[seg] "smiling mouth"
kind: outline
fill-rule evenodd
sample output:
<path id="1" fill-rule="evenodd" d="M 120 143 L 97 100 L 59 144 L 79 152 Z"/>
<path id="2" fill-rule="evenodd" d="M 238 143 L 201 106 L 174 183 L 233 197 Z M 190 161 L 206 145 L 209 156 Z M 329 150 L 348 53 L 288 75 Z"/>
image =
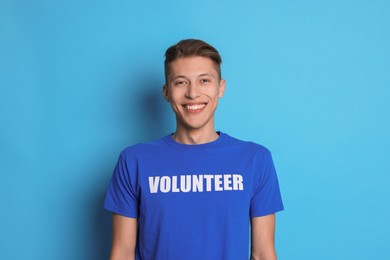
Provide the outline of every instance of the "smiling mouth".
<path id="1" fill-rule="evenodd" d="M 206 105 L 206 103 L 202 103 L 204 104 L 200 104 L 184 105 L 184 106 L 187 110 L 191 111 L 195 111 L 203 109 Z"/>

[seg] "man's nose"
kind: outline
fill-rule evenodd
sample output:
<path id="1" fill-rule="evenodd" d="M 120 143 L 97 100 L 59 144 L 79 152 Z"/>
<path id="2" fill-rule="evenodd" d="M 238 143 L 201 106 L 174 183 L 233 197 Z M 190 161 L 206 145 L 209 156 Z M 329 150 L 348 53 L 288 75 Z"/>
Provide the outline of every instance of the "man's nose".
<path id="1" fill-rule="evenodd" d="M 190 99 L 194 99 L 200 96 L 199 87 L 196 83 L 192 83 L 190 84 L 189 84 L 187 88 L 186 97 Z"/>

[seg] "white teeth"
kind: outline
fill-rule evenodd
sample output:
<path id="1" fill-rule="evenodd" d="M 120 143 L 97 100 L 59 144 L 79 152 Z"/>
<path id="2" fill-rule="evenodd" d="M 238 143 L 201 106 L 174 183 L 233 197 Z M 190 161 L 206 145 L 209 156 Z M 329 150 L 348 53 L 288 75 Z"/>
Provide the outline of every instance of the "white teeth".
<path id="1" fill-rule="evenodd" d="M 205 105 L 206 104 L 199 104 L 195 105 L 186 105 L 185 107 L 190 110 L 195 110 L 203 108 Z"/>

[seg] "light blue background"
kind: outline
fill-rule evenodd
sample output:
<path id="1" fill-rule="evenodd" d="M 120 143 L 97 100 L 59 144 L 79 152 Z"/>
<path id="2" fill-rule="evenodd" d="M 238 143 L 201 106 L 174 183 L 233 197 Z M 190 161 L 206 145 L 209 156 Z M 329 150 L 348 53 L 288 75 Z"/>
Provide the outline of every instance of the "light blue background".
<path id="1" fill-rule="evenodd" d="M 276 241 L 279 259 L 327 260 L 332 259 L 389 259 L 390 227 L 389 165 L 390 145 L 390 1 L 246 1 L 89 1 L 85 0 L 53 1 L 14 1 L 0 0 L 0 7 L 0 231 L 0 259 L 108 259 L 110 243 L 110 214 L 102 209 L 105 192 L 119 152 L 128 145 L 157 138 L 174 130 L 174 117 L 161 95 L 163 80 L 163 53 L 167 47 L 183 38 L 193 37 L 204 39 L 218 48 L 224 59 L 222 71 L 227 83 L 227 90 L 217 113 L 217 128 L 241 139 L 257 141 L 272 150 L 278 172 L 286 209 L 278 215 Z"/>

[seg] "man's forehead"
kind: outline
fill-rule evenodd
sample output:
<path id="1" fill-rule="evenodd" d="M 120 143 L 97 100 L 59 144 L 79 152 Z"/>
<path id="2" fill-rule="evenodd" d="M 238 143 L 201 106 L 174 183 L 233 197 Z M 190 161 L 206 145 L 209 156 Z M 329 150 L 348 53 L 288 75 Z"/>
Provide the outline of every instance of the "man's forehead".
<path id="1" fill-rule="evenodd" d="M 185 76 L 211 76 L 215 77 L 218 73 L 217 67 L 211 59 L 199 56 L 192 57 L 186 57 L 180 58 L 174 61 L 170 65 L 170 71 L 171 77 Z"/>

